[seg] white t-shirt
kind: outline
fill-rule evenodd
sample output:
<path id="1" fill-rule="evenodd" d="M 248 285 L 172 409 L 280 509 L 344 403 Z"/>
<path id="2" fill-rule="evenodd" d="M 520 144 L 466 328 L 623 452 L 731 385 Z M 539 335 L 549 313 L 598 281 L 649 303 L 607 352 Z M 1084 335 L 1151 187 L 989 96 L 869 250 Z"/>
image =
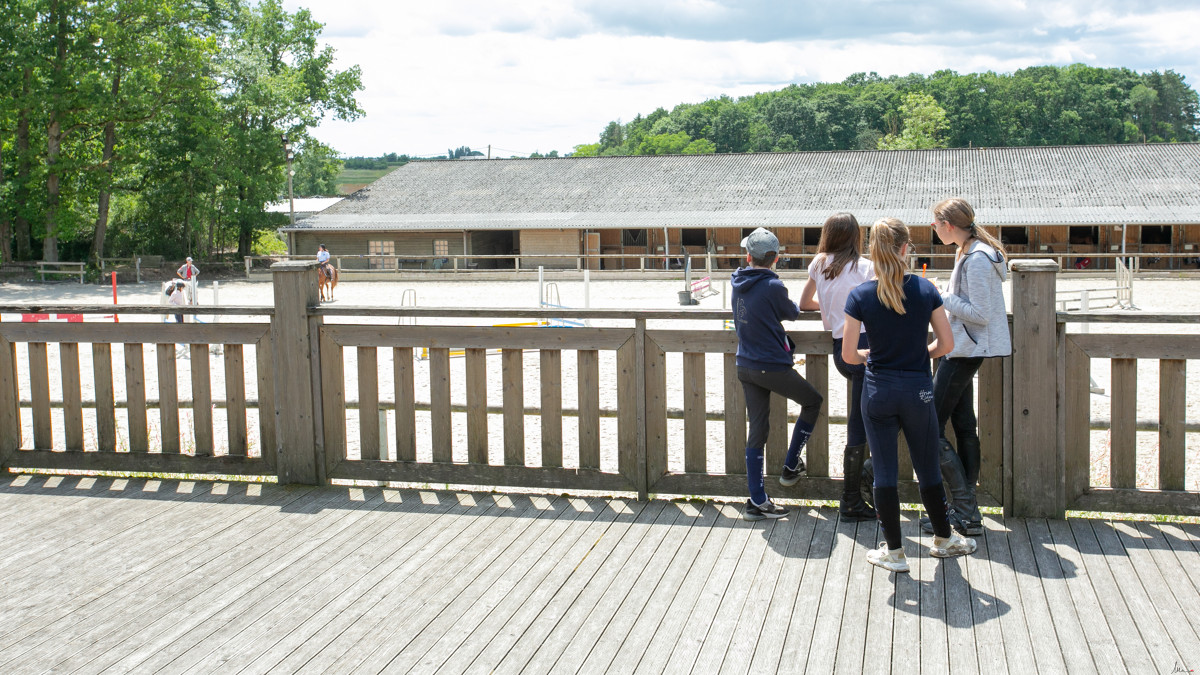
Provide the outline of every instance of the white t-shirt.
<path id="1" fill-rule="evenodd" d="M 825 329 L 831 331 L 833 339 L 842 339 L 845 320 L 844 310 L 847 298 L 853 289 L 874 277 L 873 264 L 867 259 L 859 257 L 856 263 L 848 263 L 841 273 L 833 280 L 824 277 L 826 254 L 820 254 L 814 258 L 808 269 L 809 278 L 815 280 L 822 321 Z"/>
<path id="2" fill-rule="evenodd" d="M 330 253 L 327 251 L 319 251 L 316 255 L 316 260 L 320 263 L 324 263 L 328 261 L 330 257 Z"/>

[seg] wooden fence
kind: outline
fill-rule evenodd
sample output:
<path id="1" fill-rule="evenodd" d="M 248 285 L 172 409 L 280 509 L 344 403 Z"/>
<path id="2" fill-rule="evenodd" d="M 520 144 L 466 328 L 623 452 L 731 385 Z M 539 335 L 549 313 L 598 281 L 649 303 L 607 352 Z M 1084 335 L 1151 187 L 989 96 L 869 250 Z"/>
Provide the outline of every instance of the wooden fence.
<path id="1" fill-rule="evenodd" d="M 619 310 L 467 309 L 318 306 L 313 262 L 291 261 L 275 264 L 273 307 L 121 307 L 121 314 L 217 314 L 243 321 L 180 325 L 156 323 L 0 324 L 0 464 L 14 468 L 269 476 L 285 483 L 319 484 L 340 479 L 579 491 L 593 490 L 651 495 L 744 495 L 745 408 L 734 362 L 737 341 L 731 330 L 680 328 L 680 321 L 720 324 L 728 312 L 692 309 L 627 311 Z M 978 409 L 983 461 L 980 502 L 1019 516 L 1061 517 L 1069 509 L 1196 514 L 1200 499 L 1185 487 L 1184 359 L 1199 358 L 1200 336 L 1075 334 L 1065 322 L 1129 320 L 1116 313 L 1056 314 L 1054 284 L 1058 265 L 1052 261 L 1015 261 L 1013 328 L 1015 357 L 988 360 L 978 376 Z M 1162 359 L 1160 486 L 1136 488 L 1130 467 L 1136 452 L 1136 402 L 1129 364 L 1138 358 Z M 1113 358 L 1112 486 L 1091 485 L 1088 466 L 1096 450 L 1090 441 L 1089 368 L 1093 358 Z M 772 487 L 772 494 L 792 498 L 836 499 L 842 482 L 830 476 L 830 422 L 824 410 L 806 452 L 809 475 L 792 488 Z M 791 332 L 805 360 L 804 374 L 820 391 L 830 391 L 830 336 L 824 331 Z M 776 396 L 767 451 L 768 467 L 780 467 L 787 443 L 787 405 Z M 547 319 L 567 317 L 603 325 L 587 328 L 460 325 L 500 319 Z M 176 344 L 184 345 L 190 361 L 191 400 L 179 400 Z M 79 345 L 91 343 L 94 400 L 83 401 Z M 112 312 L 112 307 L 0 307 L 0 312 Z M 427 350 L 428 399 L 417 396 L 415 350 Z M 155 345 L 157 398 L 147 396 L 144 345 Z M 125 400 L 116 399 L 111 348 L 122 344 Z M 58 350 L 62 400 L 52 402 L 48 344 Z M 210 352 L 222 351 L 224 392 L 213 397 Z M 213 410 L 224 411 L 226 435 L 215 443 Z M 83 409 L 94 410 L 94 437 L 85 440 Z M 917 502 L 916 484 L 902 481 L 902 497 Z M 1153 322 L 1195 320 L 1194 316 L 1155 315 Z M 146 413 L 159 409 L 156 443 Z M 539 391 L 537 406 L 526 406 L 525 387 Z M 525 425 L 532 420 L 540 430 L 531 448 Z M 179 428 L 180 411 L 190 409 L 191 428 Z M 23 413 L 32 423 L 32 435 L 22 434 Z M 901 476 L 912 476 L 902 451 Z M 461 367 L 451 365 L 451 353 L 462 353 Z M 19 367 L 18 344 L 24 344 L 25 366 Z M 423 325 L 398 325 L 402 316 Z M 846 386 L 835 374 L 831 386 Z"/>

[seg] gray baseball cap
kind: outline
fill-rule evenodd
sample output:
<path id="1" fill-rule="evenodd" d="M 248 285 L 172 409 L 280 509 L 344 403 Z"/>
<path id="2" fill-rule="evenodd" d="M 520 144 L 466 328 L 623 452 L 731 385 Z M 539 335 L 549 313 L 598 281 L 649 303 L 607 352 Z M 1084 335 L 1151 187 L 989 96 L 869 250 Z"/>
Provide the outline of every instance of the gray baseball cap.
<path id="1" fill-rule="evenodd" d="M 780 247 L 778 238 L 771 232 L 765 228 L 759 227 L 741 241 L 741 246 L 746 249 L 753 258 L 757 259 L 761 259 L 768 253 L 777 253 Z"/>

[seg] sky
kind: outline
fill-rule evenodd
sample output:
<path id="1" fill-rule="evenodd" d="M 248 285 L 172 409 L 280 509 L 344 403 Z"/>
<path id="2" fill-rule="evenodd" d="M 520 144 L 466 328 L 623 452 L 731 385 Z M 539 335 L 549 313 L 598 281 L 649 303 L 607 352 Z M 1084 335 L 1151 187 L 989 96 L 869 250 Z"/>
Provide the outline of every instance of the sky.
<path id="1" fill-rule="evenodd" d="M 377 156 L 390 152 L 430 157 L 464 145 L 500 157 L 571 151 L 575 145 L 596 142 L 606 123 L 723 95 L 738 97 L 798 83 L 837 82 L 854 73 L 875 71 L 882 76 L 950 70 L 1010 72 L 1029 66 L 1080 63 L 1101 67 L 1127 67 L 1139 72 L 1174 69 L 1194 88 L 1200 85 L 1200 50 L 1194 42 L 1200 19 L 1198 0 L 928 0 L 906 3 L 883 0 L 445 0 L 283 0 L 288 12 L 306 8 L 325 26 L 321 40 L 336 51 L 335 69 L 360 66 L 364 88 L 356 97 L 366 114 L 353 122 L 326 119 L 313 134 L 345 156 Z"/>

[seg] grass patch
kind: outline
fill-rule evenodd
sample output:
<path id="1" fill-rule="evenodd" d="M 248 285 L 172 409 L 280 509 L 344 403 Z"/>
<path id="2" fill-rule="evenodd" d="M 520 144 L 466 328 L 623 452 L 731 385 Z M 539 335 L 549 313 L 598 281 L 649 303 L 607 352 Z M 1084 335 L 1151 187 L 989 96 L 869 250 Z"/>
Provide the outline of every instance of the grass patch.
<path id="1" fill-rule="evenodd" d="M 340 193 L 343 186 L 359 186 L 369 184 L 398 167 L 390 167 L 386 169 L 342 169 L 335 181 Z"/>

